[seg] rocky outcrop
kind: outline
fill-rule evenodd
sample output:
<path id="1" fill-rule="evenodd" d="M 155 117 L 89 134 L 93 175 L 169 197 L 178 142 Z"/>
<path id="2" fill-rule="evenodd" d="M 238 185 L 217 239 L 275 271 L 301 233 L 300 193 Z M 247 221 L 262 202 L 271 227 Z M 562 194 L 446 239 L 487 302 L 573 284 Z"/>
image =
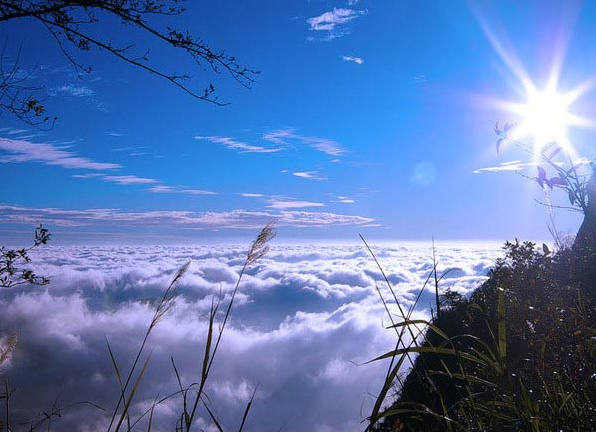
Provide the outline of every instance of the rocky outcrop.
<path id="1" fill-rule="evenodd" d="M 587 185 L 587 193 L 588 201 L 583 222 L 577 234 L 573 247 L 573 259 L 572 264 L 575 268 L 578 275 L 578 279 L 584 282 L 592 295 L 596 295 L 596 170 L 592 175 Z"/>
<path id="2" fill-rule="evenodd" d="M 596 251 L 596 171 L 592 176 L 587 185 L 587 194 L 588 198 L 587 209 L 584 218 L 584 220 L 577 234 L 574 244 L 574 249 L 581 251 Z"/>

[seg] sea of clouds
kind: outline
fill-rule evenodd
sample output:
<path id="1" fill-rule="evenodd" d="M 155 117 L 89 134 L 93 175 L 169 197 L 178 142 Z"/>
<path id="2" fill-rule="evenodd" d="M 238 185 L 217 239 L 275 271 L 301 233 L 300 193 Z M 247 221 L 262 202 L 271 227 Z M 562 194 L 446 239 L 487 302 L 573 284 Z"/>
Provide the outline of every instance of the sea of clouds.
<path id="1" fill-rule="evenodd" d="M 131 410 L 135 417 L 150 407 L 153 400 L 176 391 L 177 385 L 170 358 L 174 359 L 184 384 L 195 382 L 199 377 L 206 333 L 207 317 L 214 296 L 222 296 L 225 305 L 244 261 L 247 246 L 222 245 L 216 246 L 136 246 L 47 246 L 33 255 L 36 272 L 51 278 L 51 284 L 42 287 L 22 286 L 0 291 L 0 338 L 18 330 L 19 344 L 11 359 L 0 371 L 16 390 L 12 403 L 15 422 L 35 417 L 52 407 L 88 400 L 106 408 L 106 413 L 85 404 L 64 411 L 57 424 L 61 430 L 84 431 L 103 431 L 120 392 L 107 351 L 107 339 L 122 370 L 127 371 L 154 312 L 150 302 L 158 298 L 178 269 L 190 259 L 190 267 L 180 282 L 175 306 L 157 326 L 147 345 L 153 355 Z M 389 322 L 376 288 L 388 295 L 379 269 L 362 244 L 274 244 L 268 254 L 249 270 L 240 287 L 239 294 L 206 391 L 225 430 L 238 429 L 246 402 L 257 387 L 255 401 L 245 431 L 362 431 L 362 422 L 381 386 L 387 365 L 381 362 L 362 364 L 395 347 L 395 334 L 385 328 Z M 432 246 L 428 243 L 388 243 L 372 246 L 402 304 L 409 308 L 432 269 Z M 436 245 L 439 272 L 450 269 L 442 285 L 466 294 L 480 284 L 501 252 L 499 243 L 445 243 Z M 173 431 L 180 408 L 180 399 L 171 399 L 156 408 L 153 431 Z M 433 286 L 426 287 L 416 311 L 417 316 L 429 316 L 434 296 Z M 198 425 L 212 431 L 203 411 Z"/>

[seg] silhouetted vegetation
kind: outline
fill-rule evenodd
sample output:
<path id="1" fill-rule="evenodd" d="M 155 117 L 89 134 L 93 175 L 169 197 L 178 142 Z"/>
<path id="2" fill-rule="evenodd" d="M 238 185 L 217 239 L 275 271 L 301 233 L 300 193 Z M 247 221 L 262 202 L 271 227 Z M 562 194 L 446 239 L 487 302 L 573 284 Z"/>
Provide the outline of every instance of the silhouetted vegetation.
<path id="1" fill-rule="evenodd" d="M 538 161 L 536 168 L 537 173 L 536 178 L 518 171 L 517 174 L 536 182 L 544 192 L 545 201 L 536 201 L 548 209 L 550 222 L 546 223 L 557 248 L 562 249 L 568 246 L 567 239 L 556 229 L 554 214 L 554 209 L 563 209 L 584 214 L 584 220 L 576 236 L 575 248 L 594 248 L 596 244 L 596 181 L 594 161 L 574 155 L 568 148 L 563 148 L 554 141 L 536 150 L 521 141 L 510 138 L 511 133 L 515 131 L 516 125 L 507 122 L 501 129 L 498 122 L 495 126 L 495 133 L 499 137 L 496 142 L 496 149 L 498 153 L 502 144 L 506 142 L 514 145 L 531 155 L 533 160 Z M 552 203 L 552 193 L 556 190 L 562 191 L 568 200 L 568 205 L 556 205 Z"/>
<path id="2" fill-rule="evenodd" d="M 585 256 L 577 249 L 566 249 L 553 254 L 545 244 L 540 248 L 530 242 L 517 241 L 505 243 L 505 257 L 498 260 L 488 279 L 467 299 L 450 292 L 443 296 L 443 311 L 431 322 L 412 320 L 408 314 L 394 327 L 411 331 L 412 341 L 406 344 L 401 330 L 397 349 L 378 358 L 392 358 L 392 366 L 371 417 L 368 430 L 381 431 L 564 431 L 587 431 L 596 429 L 595 403 L 596 399 L 596 342 L 594 289 L 596 278 L 586 276 Z M 398 370 L 404 363 L 405 355 L 419 354 L 405 380 L 399 377 Z M 397 386 L 397 399 L 387 407 L 389 388 Z M 422 335 L 416 339 L 415 334 L 421 331 Z"/>
<path id="3" fill-rule="evenodd" d="M 51 236 L 48 230 L 40 226 L 35 230 L 33 243 L 30 247 L 17 249 L 10 249 L 0 245 L 0 288 L 8 288 L 13 286 L 25 284 L 44 285 L 50 282 L 46 277 L 36 275 L 28 265 L 31 261 L 29 254 L 31 250 L 45 244 L 49 241 Z"/>

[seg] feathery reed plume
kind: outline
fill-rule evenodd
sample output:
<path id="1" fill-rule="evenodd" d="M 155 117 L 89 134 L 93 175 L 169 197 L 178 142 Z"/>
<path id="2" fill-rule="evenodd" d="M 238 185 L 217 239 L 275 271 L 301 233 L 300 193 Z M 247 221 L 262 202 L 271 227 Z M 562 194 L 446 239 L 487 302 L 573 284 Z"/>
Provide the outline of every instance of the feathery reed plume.
<path id="1" fill-rule="evenodd" d="M 165 290 L 156 307 L 155 313 L 150 325 L 150 328 L 153 328 L 173 306 L 176 295 L 176 291 L 177 283 L 187 271 L 191 261 L 189 261 L 179 269 L 172 281 L 166 290 Z"/>
<path id="2" fill-rule="evenodd" d="M 189 414 L 186 409 L 187 403 L 186 396 L 186 392 L 183 392 L 184 406 L 184 411 L 181 418 L 184 418 L 185 431 L 189 432 L 193 423 L 199 403 L 202 402 L 215 425 L 219 428 L 219 425 L 212 412 L 207 405 L 204 396 L 204 388 L 217 352 L 233 306 L 236 295 L 243 277 L 247 268 L 254 264 L 268 252 L 269 248 L 268 244 L 276 236 L 275 224 L 272 222 L 264 226 L 256 238 L 251 244 L 246 256 L 246 259 L 240 272 L 229 302 L 225 311 L 222 323 L 218 330 L 218 334 L 212 349 L 214 322 L 219 307 L 219 303 L 213 303 L 211 309 L 209 317 L 209 324 L 206 344 L 202 366 L 201 376 L 192 409 Z M 254 394 L 246 408 L 240 430 L 243 428 L 254 397 Z"/>
<path id="3" fill-rule="evenodd" d="M 16 347 L 18 343 L 18 335 L 16 331 L 8 338 L 8 340 L 4 346 L 0 346 L 0 366 L 8 359 Z"/>
<path id="4" fill-rule="evenodd" d="M 204 393 L 205 386 L 225 329 L 242 279 L 248 267 L 253 265 L 269 251 L 268 243 L 275 237 L 274 223 L 268 223 L 259 233 L 248 249 L 246 257 L 227 306 L 220 326 L 216 327 L 216 317 L 219 311 L 220 302 L 214 300 L 209 314 L 209 323 L 199 382 L 184 388 L 173 358 L 171 360 L 179 387 L 177 391 L 165 397 L 155 401 L 150 408 L 131 424 L 128 411 L 133 397 L 145 372 L 150 356 L 144 361 L 141 370 L 138 374 L 129 395 L 125 394 L 135 372 L 149 336 L 152 330 L 172 307 L 175 300 L 177 283 L 187 270 L 190 262 L 186 264 L 177 272 L 172 281 L 159 300 L 156 305 L 154 315 L 148 327 L 134 362 L 124 383 L 109 343 L 108 350 L 120 387 L 120 397 L 112 416 L 108 430 L 109 432 L 114 424 L 122 403 L 122 409 L 113 432 L 118 432 L 126 419 L 126 429 L 131 431 L 144 416 L 149 415 L 149 430 L 153 421 L 154 407 L 180 394 L 183 400 L 183 412 L 176 426 L 177 431 L 190 432 L 199 406 L 199 402 L 203 404 L 209 416 L 219 430 L 222 428 L 208 404 L 209 400 Z M 248 402 L 243 415 L 239 431 L 243 429 L 254 399 L 254 393 Z M 188 391 L 197 387 L 194 401 L 188 401 Z M 192 408 L 189 413 L 189 402 L 192 402 Z M 217 327 L 217 337 L 213 333 Z"/>
<path id="5" fill-rule="evenodd" d="M 269 249 L 268 244 L 275 236 L 276 234 L 273 221 L 264 226 L 261 231 L 257 237 L 252 243 L 247 255 L 246 265 L 252 265 L 267 253 Z"/>
<path id="6" fill-rule="evenodd" d="M 187 271 L 190 264 L 190 261 L 179 269 L 169 285 L 162 295 L 157 303 L 153 317 L 147 329 L 132 366 L 123 385 L 121 383 L 121 390 L 118 402 L 113 412 L 108 428 L 108 432 L 110 431 L 116 418 L 118 412 L 122 403 L 124 407 L 114 430 L 119 431 L 124 420 L 127 419 L 128 409 L 148 363 L 150 356 L 144 362 L 141 372 L 139 373 L 129 397 L 126 397 L 126 391 L 135 372 L 149 336 L 151 332 L 156 325 L 173 306 L 176 295 L 176 291 L 177 283 Z M 110 352 L 111 359 L 114 360 L 110 349 L 108 345 Z M 116 365 L 114 369 L 118 370 Z"/>
<path id="7" fill-rule="evenodd" d="M 10 400 L 14 391 L 10 387 L 7 379 L 4 380 L 4 391 L 0 393 L 0 401 L 3 400 L 3 403 L 5 412 L 4 419 L 0 419 L 0 432 L 8 432 L 11 430 L 10 421 Z M 18 343 L 18 335 L 16 331 L 8 338 L 5 345 L 0 347 L 0 369 L 4 362 L 8 360 Z"/>

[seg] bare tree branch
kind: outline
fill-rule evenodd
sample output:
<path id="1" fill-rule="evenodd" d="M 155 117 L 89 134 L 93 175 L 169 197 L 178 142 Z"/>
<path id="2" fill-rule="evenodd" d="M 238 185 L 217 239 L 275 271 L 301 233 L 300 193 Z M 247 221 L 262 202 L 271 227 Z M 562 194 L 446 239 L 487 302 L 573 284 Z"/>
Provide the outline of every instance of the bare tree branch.
<path id="1" fill-rule="evenodd" d="M 131 40 L 116 43 L 103 33 L 93 30 L 111 19 L 117 19 L 121 25 L 131 27 L 176 50 L 187 54 L 203 72 L 209 69 L 216 74 L 226 72 L 243 87 L 250 88 L 259 72 L 239 64 L 235 58 L 222 51 L 215 51 L 206 42 L 187 31 L 168 26 L 163 28 L 152 22 L 151 18 L 157 16 L 175 16 L 184 13 L 183 0 L 0 0 L 0 23 L 21 19 L 28 19 L 38 22 L 46 28 L 67 60 L 79 70 L 89 73 L 92 67 L 81 63 L 74 51 L 88 51 L 94 48 L 108 53 L 131 65 L 164 79 L 194 98 L 221 106 L 228 104 L 219 100 L 213 82 L 208 82 L 201 91 L 189 85 L 190 75 L 165 70 L 151 61 L 148 48 L 136 50 L 139 41 Z M 18 60 L 8 69 L 0 72 L 0 110 L 8 111 L 25 122 L 36 125 L 53 121 L 45 112 L 44 104 L 29 94 L 39 88 L 27 87 L 19 80 Z M 2 50 L 2 60 L 6 60 Z"/>
<path id="2" fill-rule="evenodd" d="M 24 122 L 33 126 L 38 126 L 43 125 L 51 128 L 55 120 L 46 114 L 46 110 L 43 104 L 34 94 L 40 91 L 41 87 L 33 86 L 28 84 L 33 71 L 26 71 L 20 67 L 21 47 L 17 49 L 14 59 L 10 60 L 6 52 L 6 42 L 4 42 L 0 54 L 0 111 L 4 111 L 9 113 Z"/>

